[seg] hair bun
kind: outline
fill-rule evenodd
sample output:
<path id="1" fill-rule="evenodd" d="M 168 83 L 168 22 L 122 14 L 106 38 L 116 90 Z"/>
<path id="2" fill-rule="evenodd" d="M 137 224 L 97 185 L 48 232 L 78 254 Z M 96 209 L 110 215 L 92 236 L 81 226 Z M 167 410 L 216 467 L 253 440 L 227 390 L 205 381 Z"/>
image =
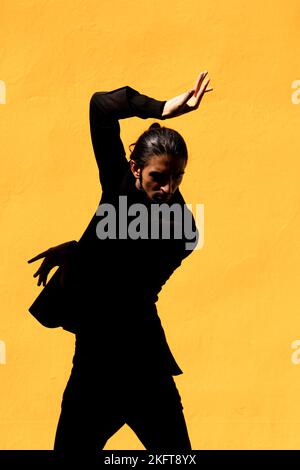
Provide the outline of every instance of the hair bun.
<path id="1" fill-rule="evenodd" d="M 149 130 L 159 128 L 161 128 L 161 125 L 157 122 L 155 122 L 151 124 L 149 128 Z"/>

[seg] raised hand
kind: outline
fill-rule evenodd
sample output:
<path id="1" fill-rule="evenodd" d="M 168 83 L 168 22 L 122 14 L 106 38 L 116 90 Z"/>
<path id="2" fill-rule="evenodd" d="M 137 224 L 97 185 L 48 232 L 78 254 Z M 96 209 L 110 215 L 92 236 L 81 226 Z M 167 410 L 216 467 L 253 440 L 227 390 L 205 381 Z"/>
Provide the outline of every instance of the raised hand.
<path id="1" fill-rule="evenodd" d="M 208 73 L 209 72 L 205 71 L 199 74 L 196 80 L 195 84 L 193 88 L 167 101 L 165 104 L 162 115 L 162 119 L 166 119 L 176 117 L 198 109 L 198 108 L 205 93 L 214 90 L 211 88 L 207 88 L 210 81 L 211 80 L 206 78 Z"/>
<path id="2" fill-rule="evenodd" d="M 76 241 L 70 241 L 59 245 L 52 247 L 45 251 L 28 260 L 28 263 L 31 263 L 39 259 L 44 258 L 44 259 L 38 270 L 34 273 L 33 277 L 39 276 L 38 281 L 38 286 L 42 284 L 45 286 L 47 281 L 48 273 L 56 266 L 61 266 L 67 259 L 71 247 L 77 243 Z M 64 286 L 64 269 L 60 280 L 62 287 Z"/>

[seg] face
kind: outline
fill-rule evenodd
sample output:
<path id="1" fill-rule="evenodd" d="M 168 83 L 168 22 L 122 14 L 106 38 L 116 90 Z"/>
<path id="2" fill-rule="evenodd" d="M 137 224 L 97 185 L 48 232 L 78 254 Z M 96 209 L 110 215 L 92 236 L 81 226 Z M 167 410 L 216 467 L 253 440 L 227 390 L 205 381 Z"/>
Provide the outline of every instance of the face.
<path id="1" fill-rule="evenodd" d="M 133 160 L 130 160 L 131 170 L 136 179 L 136 187 L 140 189 L 141 188 L 140 177 L 141 177 L 142 187 L 145 191 L 148 197 L 154 202 L 161 203 L 169 201 L 173 194 L 179 186 L 182 180 L 186 164 L 184 158 L 165 155 L 154 156 L 149 159 L 146 165 L 142 170 L 138 168 Z"/>

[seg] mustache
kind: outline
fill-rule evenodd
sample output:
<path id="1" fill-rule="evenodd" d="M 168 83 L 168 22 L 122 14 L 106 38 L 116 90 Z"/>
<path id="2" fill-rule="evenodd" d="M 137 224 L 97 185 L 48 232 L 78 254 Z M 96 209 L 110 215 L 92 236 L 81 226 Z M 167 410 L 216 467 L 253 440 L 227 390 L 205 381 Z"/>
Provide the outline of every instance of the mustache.
<path id="1" fill-rule="evenodd" d="M 175 193 L 173 192 L 169 192 L 171 193 L 158 193 L 153 195 L 153 199 L 161 200 L 168 199 Z"/>

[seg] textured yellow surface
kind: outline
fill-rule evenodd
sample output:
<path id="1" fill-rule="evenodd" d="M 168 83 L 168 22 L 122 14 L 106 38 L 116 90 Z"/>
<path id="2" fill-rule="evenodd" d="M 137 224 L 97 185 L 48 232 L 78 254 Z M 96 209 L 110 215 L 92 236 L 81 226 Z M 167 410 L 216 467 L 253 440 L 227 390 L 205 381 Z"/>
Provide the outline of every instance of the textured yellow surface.
<path id="1" fill-rule="evenodd" d="M 187 259 L 166 286 L 160 297 L 158 308 L 172 350 L 185 374 L 175 379 L 181 394 L 193 449 L 283 449 L 300 448 L 299 432 L 300 412 L 300 363 L 292 358 L 292 342 L 300 338 L 300 268 L 299 171 L 300 77 L 299 32 L 300 8 L 298 0 L 249 1 L 227 0 L 198 1 L 78 0 L 5 0 L 1 2 L 0 37 L 0 113 L 1 147 L 0 196 L 1 238 L 0 319 L 1 360 L 0 365 L 0 449 L 52 449 L 61 397 L 71 366 L 75 338 L 66 332 L 42 328 L 26 311 L 40 290 L 32 276 L 39 264 L 29 265 L 25 261 L 50 246 L 80 237 L 96 208 L 100 193 L 97 171 L 89 135 L 88 106 L 90 94 L 127 85 L 158 99 L 168 99 L 192 87 L 199 71 L 208 69 L 214 91 L 206 95 L 198 112 L 164 122 L 182 133 L 188 144 L 191 159 L 181 189 L 187 202 L 205 204 L 205 246 Z M 142 445 L 130 429 L 125 427 L 107 443 L 106 449 L 143 449 Z M 135 118 L 121 122 L 122 135 L 126 149 L 151 122 Z"/>

